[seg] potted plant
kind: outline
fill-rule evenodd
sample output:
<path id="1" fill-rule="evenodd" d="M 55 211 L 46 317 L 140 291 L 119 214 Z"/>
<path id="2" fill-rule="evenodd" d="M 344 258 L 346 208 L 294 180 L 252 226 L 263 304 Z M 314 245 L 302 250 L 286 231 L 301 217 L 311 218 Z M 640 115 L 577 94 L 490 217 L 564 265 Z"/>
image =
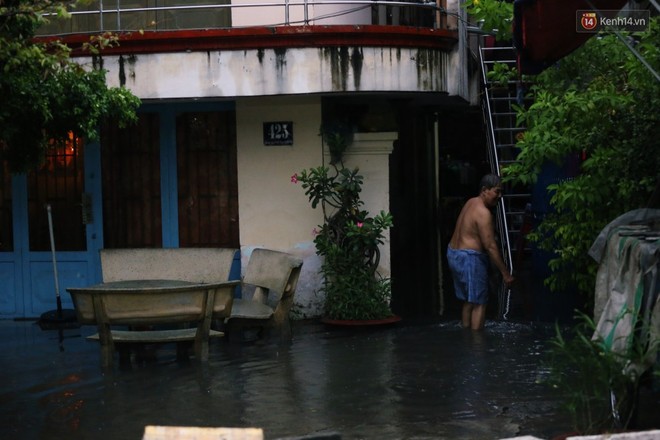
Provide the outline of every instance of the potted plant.
<path id="1" fill-rule="evenodd" d="M 318 255 L 323 258 L 321 272 L 324 280 L 322 290 L 325 295 L 324 306 L 324 319 L 335 321 L 376 321 L 393 317 L 389 304 L 391 296 L 391 287 L 390 280 L 381 276 L 378 270 L 380 259 L 379 245 L 383 244 L 384 234 L 392 225 L 392 214 L 383 211 L 372 217 L 367 211 L 362 209 L 363 203 L 360 197 L 363 181 L 358 169 L 349 169 L 344 167 L 340 155 L 333 160 L 332 168 L 323 166 L 301 171 L 292 176 L 292 182 L 296 183 L 300 182 L 314 209 L 320 207 L 323 213 L 323 224 L 316 229 L 314 241 Z"/>

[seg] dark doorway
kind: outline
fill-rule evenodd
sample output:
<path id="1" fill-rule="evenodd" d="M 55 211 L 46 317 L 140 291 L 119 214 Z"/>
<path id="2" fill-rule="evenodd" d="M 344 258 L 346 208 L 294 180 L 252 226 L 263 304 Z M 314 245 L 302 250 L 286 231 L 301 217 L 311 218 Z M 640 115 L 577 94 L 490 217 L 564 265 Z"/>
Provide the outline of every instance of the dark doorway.
<path id="1" fill-rule="evenodd" d="M 461 304 L 455 297 L 452 278 L 447 265 L 445 249 L 452 236 L 455 224 L 461 209 L 468 199 L 477 195 L 479 183 L 482 176 L 490 172 L 488 160 L 487 144 L 481 108 L 467 105 L 461 108 L 443 109 L 438 111 L 439 151 L 439 222 L 441 247 L 442 281 L 445 303 L 444 314 L 451 317 L 460 317 Z M 486 310 L 489 315 L 498 308 L 491 306 Z"/>
<path id="2" fill-rule="evenodd" d="M 418 106 L 410 102 L 399 105 L 399 139 L 390 158 L 390 206 L 395 222 L 391 235 L 392 257 L 393 310 L 403 317 L 421 319 L 442 317 L 455 318 L 460 317 L 460 305 L 454 296 L 452 280 L 446 264 L 445 248 L 452 234 L 455 221 L 464 202 L 475 194 L 480 176 L 489 171 L 480 109 L 462 102 L 443 107 Z"/>
<path id="3" fill-rule="evenodd" d="M 435 112 L 409 102 L 399 104 L 399 139 L 395 144 L 390 160 L 390 207 L 395 222 L 391 232 L 392 276 L 393 297 L 392 308 L 394 312 L 404 317 L 437 317 L 441 312 L 442 306 L 440 269 L 438 265 L 439 258 L 437 196 L 437 146 L 435 133 L 436 119 Z"/>

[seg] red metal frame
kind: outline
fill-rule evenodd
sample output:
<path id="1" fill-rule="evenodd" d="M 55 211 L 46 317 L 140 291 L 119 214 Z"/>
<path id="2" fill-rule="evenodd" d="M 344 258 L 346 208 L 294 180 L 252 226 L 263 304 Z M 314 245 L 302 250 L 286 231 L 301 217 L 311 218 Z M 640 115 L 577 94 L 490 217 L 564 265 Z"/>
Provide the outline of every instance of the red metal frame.
<path id="1" fill-rule="evenodd" d="M 103 55 L 175 52 L 192 51 L 266 49 L 285 48 L 356 46 L 379 47 L 396 47 L 434 48 L 442 50 L 451 50 L 458 41 L 458 32 L 454 30 L 425 28 L 405 26 L 359 25 L 255 27 L 247 28 L 202 30 L 123 32 L 115 33 L 119 38 L 119 46 L 104 49 Z M 83 44 L 89 41 L 89 34 L 75 34 L 65 36 L 36 38 L 42 41 L 61 40 L 73 49 L 72 56 L 85 56 L 81 49 Z"/>

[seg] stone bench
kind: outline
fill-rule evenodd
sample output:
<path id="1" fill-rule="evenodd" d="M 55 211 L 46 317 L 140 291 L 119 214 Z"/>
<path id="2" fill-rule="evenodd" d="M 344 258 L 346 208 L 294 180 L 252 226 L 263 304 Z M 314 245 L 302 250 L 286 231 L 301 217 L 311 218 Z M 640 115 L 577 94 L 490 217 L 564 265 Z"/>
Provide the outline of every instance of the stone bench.
<path id="1" fill-rule="evenodd" d="M 240 281 L 227 281 L 220 283 L 196 283 L 168 280 L 131 280 L 105 283 L 92 286 L 67 289 L 72 297 L 79 324 L 97 325 L 98 333 L 88 338 L 101 342 L 101 362 L 104 367 L 113 365 L 113 354 L 117 343 L 175 343 L 194 342 L 195 357 L 201 361 L 208 360 L 208 338 L 225 336 L 223 332 L 211 330 L 211 320 L 225 318 L 231 311 L 234 288 L 239 285 Z M 119 330 L 113 327 L 120 326 L 143 327 L 177 325 L 189 326 L 187 328 L 138 330 Z"/>
<path id="2" fill-rule="evenodd" d="M 181 343 L 194 341 L 195 357 L 205 361 L 208 357 L 208 340 L 212 337 L 222 337 L 225 333 L 210 329 L 213 320 L 222 321 L 230 316 L 232 307 L 235 288 L 240 285 L 240 280 L 227 280 L 237 249 L 209 248 L 142 248 L 138 249 L 104 249 L 100 251 L 103 283 L 93 286 L 67 289 L 72 296 L 79 324 L 97 325 L 98 333 L 88 338 L 100 341 L 103 366 L 112 366 L 115 343 Z M 149 327 L 146 331 L 113 329 L 121 325 L 132 327 Z M 161 330 L 154 326 L 168 327 Z M 172 330 L 172 324 L 179 327 Z"/>
<path id="3" fill-rule="evenodd" d="M 278 331 L 280 336 L 286 338 L 291 336 L 291 328 L 289 320 L 289 314 L 294 302 L 294 297 L 303 262 L 302 260 L 288 253 L 265 249 L 255 249 L 251 255 L 242 280 L 242 290 L 244 297 L 234 300 L 232 311 L 226 321 L 230 332 L 256 326 L 262 332 L 269 332 L 274 329 Z"/>
<path id="4" fill-rule="evenodd" d="M 131 249 L 100 249 L 100 254 L 103 282 L 152 279 L 166 279 L 187 281 L 201 283 L 223 282 L 228 280 L 230 272 L 237 250 L 230 248 L 135 248 Z"/>

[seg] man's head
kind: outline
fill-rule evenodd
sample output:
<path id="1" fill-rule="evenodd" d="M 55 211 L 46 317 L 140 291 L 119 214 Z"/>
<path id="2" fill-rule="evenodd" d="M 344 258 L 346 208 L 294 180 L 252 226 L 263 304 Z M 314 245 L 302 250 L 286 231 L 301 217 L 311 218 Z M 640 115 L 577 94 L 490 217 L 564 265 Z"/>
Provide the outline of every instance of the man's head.
<path id="1" fill-rule="evenodd" d="M 490 208 L 495 207 L 502 194 L 501 185 L 501 181 L 500 177 L 494 174 L 488 174 L 483 176 L 480 183 L 480 196 L 484 201 L 485 204 Z"/>
<path id="2" fill-rule="evenodd" d="M 494 174 L 487 174 L 482 177 L 482 178 L 480 182 L 480 186 L 481 190 L 486 189 L 490 189 L 499 186 L 501 186 L 501 178 L 498 176 Z"/>

